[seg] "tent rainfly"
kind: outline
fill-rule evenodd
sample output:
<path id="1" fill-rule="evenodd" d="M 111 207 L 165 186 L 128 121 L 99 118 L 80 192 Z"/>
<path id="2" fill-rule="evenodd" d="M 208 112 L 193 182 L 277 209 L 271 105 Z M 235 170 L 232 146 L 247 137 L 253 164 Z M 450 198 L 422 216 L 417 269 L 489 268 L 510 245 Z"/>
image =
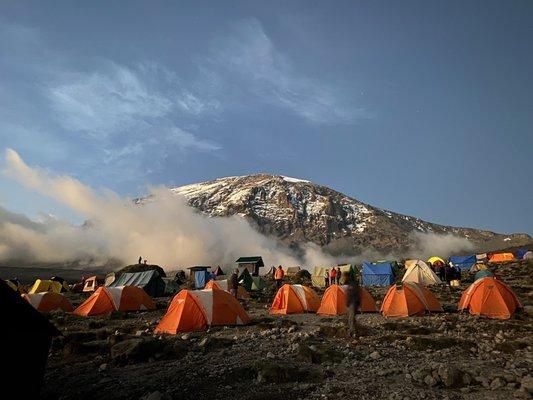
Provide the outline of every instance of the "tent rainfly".
<path id="1" fill-rule="evenodd" d="M 182 290 L 173 298 L 166 313 L 161 320 L 155 330 L 155 333 L 163 333 L 174 334 L 182 332 L 187 332 L 203 330 L 210 326 L 231 325 L 242 325 L 250 323 L 250 319 L 238 301 L 226 291 L 213 288 L 214 289 L 196 290 Z"/>
<path id="2" fill-rule="evenodd" d="M 55 281 L 49 280 L 45 280 L 37 279 L 34 284 L 29 291 L 30 294 L 35 293 L 50 292 L 59 293 L 63 290 L 63 286 L 62 283 Z"/>
<path id="3" fill-rule="evenodd" d="M 477 262 L 477 256 L 475 255 L 470 255 L 468 256 L 451 256 L 449 259 L 450 264 L 455 267 L 457 268 L 461 271 L 469 271 Z"/>
<path id="4" fill-rule="evenodd" d="M 327 288 L 323 295 L 319 309 L 317 310 L 317 314 L 322 315 L 342 315 L 347 313 L 347 298 L 348 286 L 344 285 L 340 286 L 335 284 Z M 359 290 L 360 303 L 357 311 L 362 312 L 377 312 L 375 301 L 370 294 L 364 287 L 360 287 Z"/>
<path id="5" fill-rule="evenodd" d="M 284 284 L 278 291 L 272 303 L 269 313 L 272 314 L 288 314 L 310 312 L 316 312 L 320 305 L 320 299 L 316 293 L 309 287 L 302 285 L 296 285 Z"/>
<path id="6" fill-rule="evenodd" d="M 146 270 L 148 271 L 125 273 L 122 274 L 111 283 L 108 287 L 135 286 L 141 288 L 151 297 L 159 297 L 165 295 L 165 283 L 159 274 L 159 272 L 155 270 Z"/>
<path id="7" fill-rule="evenodd" d="M 490 256 L 489 261 L 491 263 L 503 263 L 508 262 L 515 261 L 515 256 L 511 253 L 495 253 Z"/>
<path id="8" fill-rule="evenodd" d="M 469 310 L 470 314 L 477 315 L 482 315 L 489 318 L 502 319 L 509 319 L 517 309 L 522 307 L 515 293 L 506 285 L 493 277 L 485 277 L 475 281 L 462 295 L 458 307 L 459 310 Z"/>
<path id="9" fill-rule="evenodd" d="M 208 266 L 196 266 L 188 268 L 190 272 L 190 278 L 194 280 L 195 285 L 195 289 L 199 290 L 204 288 L 206 284 L 209 279 L 210 272 L 209 272 L 211 268 Z"/>
<path id="10" fill-rule="evenodd" d="M 386 295 L 383 301 L 381 309 L 384 316 L 391 317 L 405 317 L 413 315 L 420 315 L 426 312 L 443 312 L 442 307 L 433 293 L 428 290 L 425 286 L 412 282 L 403 282 L 396 285 L 391 286 Z"/>
<path id="11" fill-rule="evenodd" d="M 435 273 L 424 261 L 420 260 L 408 260 L 405 264 L 407 269 L 402 279 L 402 282 L 412 282 L 427 286 L 442 283 L 438 276 Z"/>
<path id="12" fill-rule="evenodd" d="M 155 310 L 156 306 L 155 302 L 141 288 L 134 286 L 108 287 L 101 286 L 89 298 L 74 310 L 74 314 L 82 316 L 108 315 L 115 311 L 125 312 L 132 311 Z"/>
<path id="13" fill-rule="evenodd" d="M 393 271 L 391 263 L 387 262 L 374 264 L 369 262 L 364 262 L 362 268 L 362 286 L 388 286 L 394 283 L 394 279 Z"/>

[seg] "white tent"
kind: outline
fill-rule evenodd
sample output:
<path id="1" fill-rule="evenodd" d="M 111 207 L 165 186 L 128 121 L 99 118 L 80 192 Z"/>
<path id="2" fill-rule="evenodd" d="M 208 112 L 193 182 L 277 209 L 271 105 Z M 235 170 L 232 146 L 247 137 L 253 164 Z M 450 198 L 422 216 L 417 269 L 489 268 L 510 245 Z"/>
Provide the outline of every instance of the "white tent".
<path id="1" fill-rule="evenodd" d="M 420 260 L 407 260 L 405 265 L 407 269 L 402 279 L 402 282 L 413 282 L 421 284 L 425 286 L 433 285 L 442 283 L 439 278 L 424 261 Z"/>

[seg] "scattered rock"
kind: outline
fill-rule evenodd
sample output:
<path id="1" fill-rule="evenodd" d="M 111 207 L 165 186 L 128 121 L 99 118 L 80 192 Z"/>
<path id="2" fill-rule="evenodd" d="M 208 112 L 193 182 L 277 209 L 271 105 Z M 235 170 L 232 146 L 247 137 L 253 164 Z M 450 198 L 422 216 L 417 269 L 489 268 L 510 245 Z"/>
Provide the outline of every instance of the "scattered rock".
<path id="1" fill-rule="evenodd" d="M 164 345 L 163 342 L 154 338 L 137 338 L 135 339 L 131 339 L 125 340 L 114 345 L 111 349 L 111 357 L 114 362 L 120 365 L 135 362 L 143 362 L 147 361 L 161 351 Z"/>
<path id="2" fill-rule="evenodd" d="M 533 377 L 529 375 L 527 375 L 521 379 L 521 389 L 528 392 L 530 394 L 532 394 L 533 392 Z"/>
<path id="3" fill-rule="evenodd" d="M 499 377 L 498 377 L 491 381 L 490 388 L 492 390 L 496 390 L 501 388 L 507 384 Z"/>

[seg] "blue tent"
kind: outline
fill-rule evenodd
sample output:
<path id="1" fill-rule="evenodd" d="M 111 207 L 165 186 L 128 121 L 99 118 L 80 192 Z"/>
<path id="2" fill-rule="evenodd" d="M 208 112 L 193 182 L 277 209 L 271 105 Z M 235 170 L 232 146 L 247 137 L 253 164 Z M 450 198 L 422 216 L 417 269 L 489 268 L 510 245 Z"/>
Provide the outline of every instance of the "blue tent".
<path id="1" fill-rule="evenodd" d="M 393 273 L 392 264 L 388 262 L 384 263 L 380 263 L 374 264 L 368 262 L 364 262 L 362 269 L 362 282 L 363 286 L 388 286 L 394 283 L 394 277 Z"/>
<path id="2" fill-rule="evenodd" d="M 527 248 L 522 248 L 517 250 L 517 258 L 518 260 L 522 260 L 525 254 L 526 252 L 527 254 L 528 250 Z"/>
<path id="3" fill-rule="evenodd" d="M 460 271 L 468 271 L 474 265 L 475 265 L 477 260 L 476 255 L 471 255 L 469 256 L 452 256 L 449 258 L 449 262 L 453 264 L 453 266 L 459 268 Z"/>
<path id="4" fill-rule="evenodd" d="M 210 272 L 206 270 L 198 270 L 196 271 L 195 272 L 195 288 L 198 289 L 203 289 L 208 281 L 210 276 Z"/>

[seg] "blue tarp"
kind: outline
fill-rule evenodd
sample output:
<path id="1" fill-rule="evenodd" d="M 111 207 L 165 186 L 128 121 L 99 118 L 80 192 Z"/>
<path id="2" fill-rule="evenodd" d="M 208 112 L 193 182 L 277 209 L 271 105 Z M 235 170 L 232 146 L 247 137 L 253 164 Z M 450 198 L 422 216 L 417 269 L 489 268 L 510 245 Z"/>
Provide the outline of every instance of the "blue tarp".
<path id="1" fill-rule="evenodd" d="M 205 270 L 198 270 L 200 271 L 195 271 L 195 289 L 203 289 L 208 281 L 209 281 L 210 274 L 211 273 Z"/>
<path id="2" fill-rule="evenodd" d="M 393 271 L 391 263 L 381 263 L 375 264 L 364 262 L 362 270 L 362 282 L 363 286 L 388 286 L 394 283 L 394 278 Z"/>
<path id="3" fill-rule="evenodd" d="M 451 256 L 449 259 L 450 263 L 451 263 L 457 268 L 462 271 L 469 270 L 472 266 L 476 264 L 476 255 L 471 255 L 469 256 Z"/>
<path id="4" fill-rule="evenodd" d="M 522 248 L 518 250 L 516 255 L 518 260 L 522 260 L 524 255 L 525 255 L 526 252 L 528 252 L 528 249 L 524 248 Z"/>

